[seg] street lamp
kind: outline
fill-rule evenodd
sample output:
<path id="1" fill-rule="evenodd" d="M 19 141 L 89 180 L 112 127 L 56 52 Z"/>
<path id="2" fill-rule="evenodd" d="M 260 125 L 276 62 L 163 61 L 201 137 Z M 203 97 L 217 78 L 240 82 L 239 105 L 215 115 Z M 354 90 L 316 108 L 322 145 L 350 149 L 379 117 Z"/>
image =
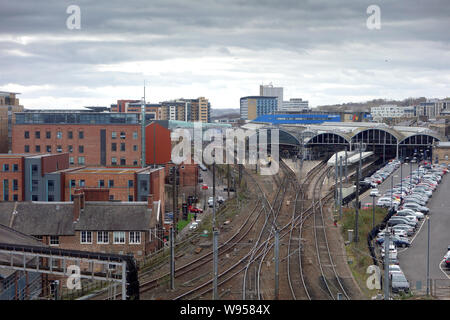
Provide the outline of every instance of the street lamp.
<path id="1" fill-rule="evenodd" d="M 399 177 L 396 175 L 392 175 L 391 180 L 391 203 L 390 207 L 392 208 L 393 206 L 393 202 L 392 204 L 393 200 L 393 181 L 394 177 Z"/>
<path id="2" fill-rule="evenodd" d="M 373 201 L 372 202 L 373 213 L 372 216 L 372 229 L 374 228 L 375 224 L 375 201 L 376 195 L 374 194 L 369 195 L 371 196 Z"/>
<path id="3" fill-rule="evenodd" d="M 427 297 L 429 294 L 429 285 L 430 281 L 429 277 L 430 253 L 430 218 L 431 217 L 427 216 L 427 221 L 428 221 L 427 225 L 428 229 L 427 254 Z"/>

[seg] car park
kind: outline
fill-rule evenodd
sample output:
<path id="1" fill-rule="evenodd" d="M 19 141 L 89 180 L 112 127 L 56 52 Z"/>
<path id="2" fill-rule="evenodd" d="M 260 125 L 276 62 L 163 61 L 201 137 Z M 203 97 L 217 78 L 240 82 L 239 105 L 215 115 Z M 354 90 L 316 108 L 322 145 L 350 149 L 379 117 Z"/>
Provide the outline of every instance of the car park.
<path id="1" fill-rule="evenodd" d="M 425 214 L 427 214 L 429 211 L 428 207 L 422 206 L 414 202 L 405 202 L 402 206 L 402 208 L 406 208 L 411 209 L 417 211 L 419 211 Z"/>

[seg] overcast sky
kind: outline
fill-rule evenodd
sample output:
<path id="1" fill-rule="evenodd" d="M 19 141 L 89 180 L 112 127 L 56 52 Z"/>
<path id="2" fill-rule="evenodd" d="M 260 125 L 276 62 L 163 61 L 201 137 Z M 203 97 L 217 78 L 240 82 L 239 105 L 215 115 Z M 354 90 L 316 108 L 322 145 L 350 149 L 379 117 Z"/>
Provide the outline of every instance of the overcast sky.
<path id="1" fill-rule="evenodd" d="M 450 0 L 388 0 L 384 1 L 348 0 L 215 0 L 164 0 L 158 1 L 108 0 L 73 1 L 0 0 L 0 90 L 20 92 L 20 101 L 25 107 L 70 108 L 91 105 L 107 106 L 119 99 L 140 99 L 143 95 L 143 81 L 148 83 L 147 101 L 155 102 L 182 97 L 186 98 L 207 97 L 214 108 L 239 108 L 239 97 L 259 94 L 260 83 L 284 87 L 285 100 L 292 98 L 302 98 L 310 101 L 310 106 L 362 101 L 377 98 L 437 97 L 442 98 L 450 95 Z M 68 5 L 78 5 L 81 10 L 81 29 L 69 30 L 66 25 Z M 381 12 L 381 29 L 367 29 L 366 22 L 370 15 L 366 11 L 371 4 L 379 5 Z"/>

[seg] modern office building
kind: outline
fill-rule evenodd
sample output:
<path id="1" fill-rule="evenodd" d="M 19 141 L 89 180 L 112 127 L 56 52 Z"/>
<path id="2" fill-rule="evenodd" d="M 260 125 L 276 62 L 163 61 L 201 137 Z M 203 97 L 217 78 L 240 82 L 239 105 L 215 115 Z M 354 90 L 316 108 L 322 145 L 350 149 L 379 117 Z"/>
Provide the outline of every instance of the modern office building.
<path id="1" fill-rule="evenodd" d="M 292 98 L 288 101 L 283 101 L 281 108 L 277 109 L 281 112 L 287 111 L 290 112 L 304 112 L 310 110 L 309 106 L 308 101 L 305 101 L 300 98 Z"/>
<path id="2" fill-rule="evenodd" d="M 283 104 L 283 87 L 274 87 L 271 82 L 269 85 L 260 85 L 260 96 L 271 97 L 277 97 L 278 99 L 277 105 L 277 109 L 280 110 Z"/>
<path id="3" fill-rule="evenodd" d="M 139 166 L 141 155 L 141 128 L 138 113 L 104 113 L 72 111 L 28 111 L 16 113 L 16 122 L 12 131 L 13 142 L 12 153 L 69 153 L 69 162 L 71 166 Z"/>
<path id="4" fill-rule="evenodd" d="M 21 112 L 24 110 L 23 106 L 19 104 L 19 99 L 15 96 L 20 93 L 6 92 L 0 91 L 0 153 L 9 153 L 12 149 L 12 128 L 15 122 L 15 112 Z"/>
<path id="5" fill-rule="evenodd" d="M 249 96 L 240 98 L 240 109 L 241 119 L 249 120 L 253 120 L 260 116 L 273 113 L 278 110 L 278 98 L 275 96 L 270 97 L 262 96 Z"/>

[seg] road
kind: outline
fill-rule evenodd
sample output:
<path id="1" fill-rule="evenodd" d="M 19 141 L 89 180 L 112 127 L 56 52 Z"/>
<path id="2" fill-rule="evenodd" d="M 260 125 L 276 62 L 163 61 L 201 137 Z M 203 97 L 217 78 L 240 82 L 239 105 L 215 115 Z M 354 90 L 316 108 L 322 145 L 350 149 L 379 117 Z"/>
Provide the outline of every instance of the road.
<path id="1" fill-rule="evenodd" d="M 450 181 L 449 174 L 446 174 L 427 205 L 430 209 L 430 279 L 450 279 L 450 275 L 447 275 L 441 270 L 440 265 L 444 255 L 447 251 L 447 246 L 450 245 L 450 236 L 448 230 L 448 226 L 450 226 L 450 213 L 449 215 L 450 199 L 449 195 Z M 411 247 L 404 251 L 398 253 L 401 267 L 410 283 L 411 287 L 416 287 L 417 281 L 421 281 L 423 287 L 426 286 L 428 231 L 428 226 L 425 222 L 424 225 L 417 235 Z"/>

